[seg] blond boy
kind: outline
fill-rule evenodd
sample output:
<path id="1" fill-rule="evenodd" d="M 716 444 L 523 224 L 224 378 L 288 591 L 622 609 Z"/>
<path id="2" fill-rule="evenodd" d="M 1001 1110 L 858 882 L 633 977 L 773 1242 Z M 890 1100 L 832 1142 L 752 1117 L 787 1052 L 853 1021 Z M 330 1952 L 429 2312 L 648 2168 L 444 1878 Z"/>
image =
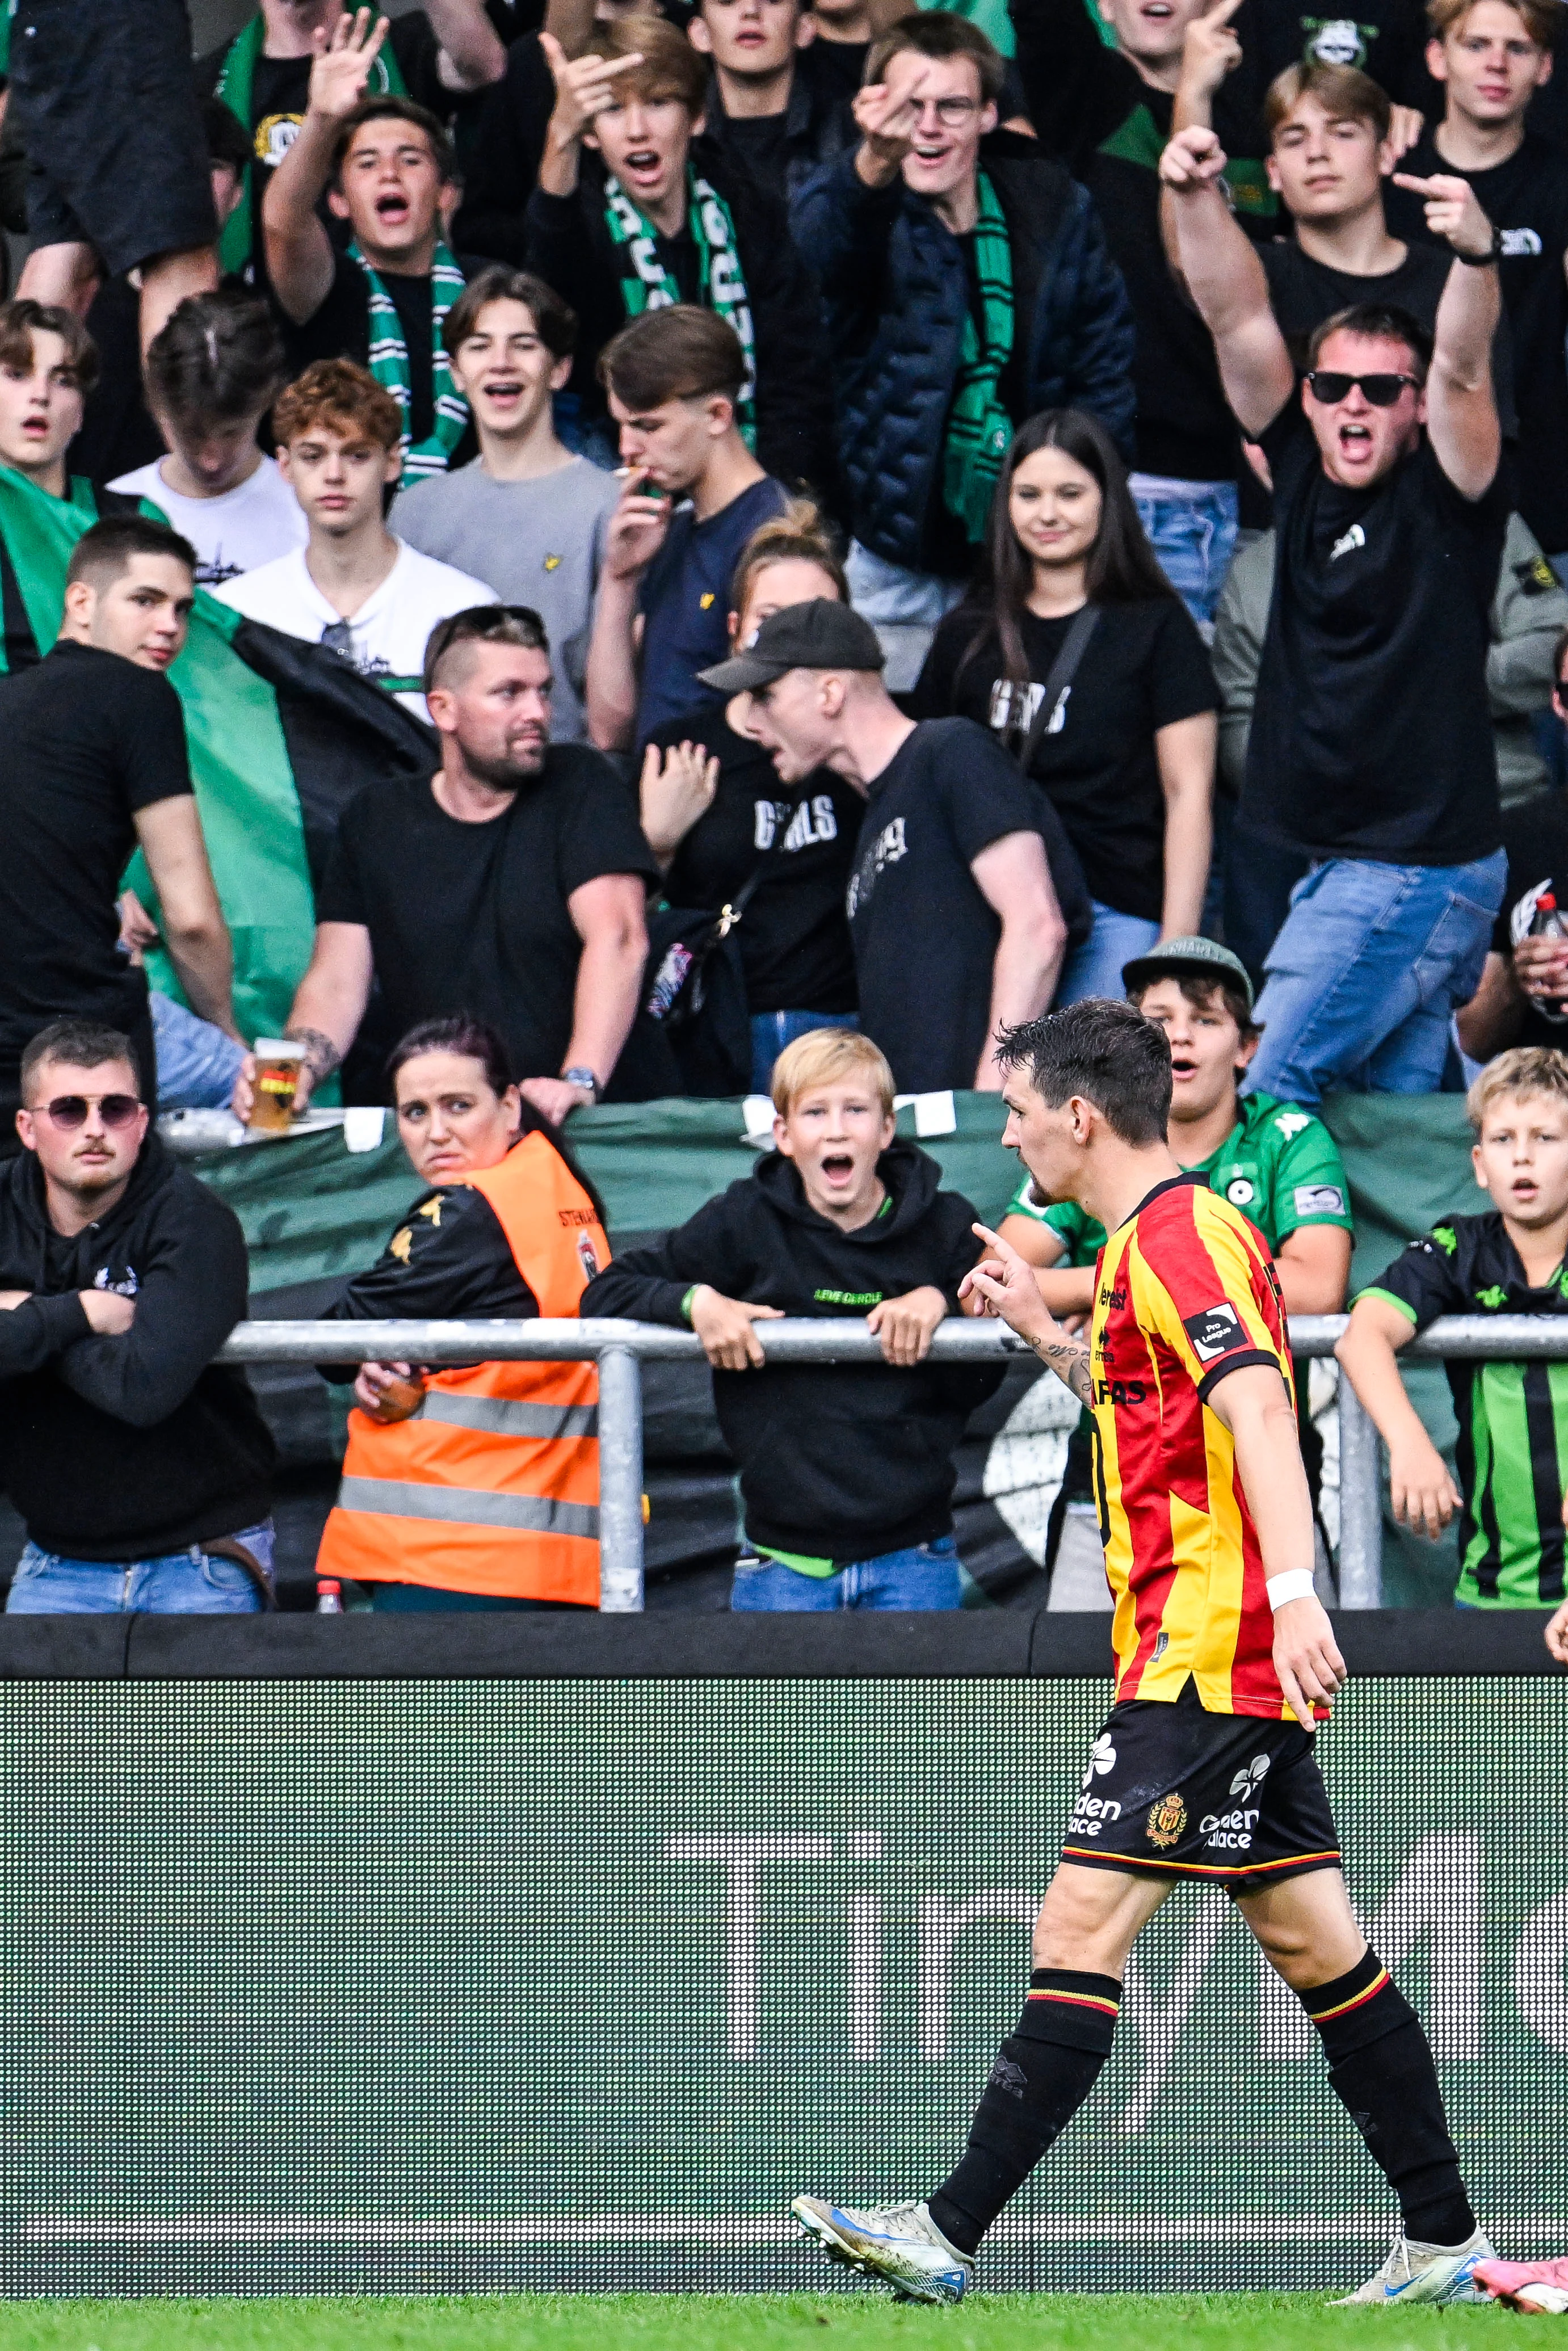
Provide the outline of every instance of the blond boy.
<path id="1" fill-rule="evenodd" d="M 1337 1355 L 1388 1446 L 1395 1518 L 1434 1539 L 1460 1513 L 1458 1604 L 1477 1607 L 1540 1607 L 1564 1596 L 1564 1480 L 1560 1463 L 1568 1432 L 1568 1362 L 1450 1360 L 1447 1367 L 1458 1426 L 1459 1491 L 1405 1392 L 1395 1358 L 1415 1334 L 1442 1315 L 1568 1312 L 1568 1059 L 1552 1050 L 1520 1047 L 1489 1062 L 1469 1093 L 1476 1181 L 1494 1203 L 1485 1213 L 1450 1217 L 1411 1244 L 1356 1301 Z"/>
<path id="2" fill-rule="evenodd" d="M 961 1196 L 941 1190 L 938 1165 L 912 1144 L 895 1139 L 893 1073 L 876 1045 L 854 1032 L 824 1028 L 797 1040 L 777 1060 L 773 1079 L 775 1150 L 660 1244 L 627 1250 L 588 1287 L 580 1311 L 692 1327 L 714 1367 L 715 1409 L 737 1466 L 747 1532 L 730 1604 L 737 1610 L 929 1609 L 961 1605 L 961 1573 L 953 1531 L 954 1453 L 969 1412 L 999 1384 L 999 1368 L 929 1364 L 930 1342 L 944 1318 L 958 1311 L 958 1286 L 973 1261 L 975 1209 Z M 861 1318 L 880 1341 L 883 1364 L 768 1365 L 755 1324 L 783 1316 Z"/>

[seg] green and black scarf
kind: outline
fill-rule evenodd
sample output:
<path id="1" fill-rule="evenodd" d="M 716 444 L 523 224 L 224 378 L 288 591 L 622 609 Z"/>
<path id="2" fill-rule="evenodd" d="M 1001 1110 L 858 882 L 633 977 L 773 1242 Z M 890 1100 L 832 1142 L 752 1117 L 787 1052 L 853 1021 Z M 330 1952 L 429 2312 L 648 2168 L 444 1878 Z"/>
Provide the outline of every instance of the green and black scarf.
<path id="1" fill-rule="evenodd" d="M 971 545 L 984 541 L 996 483 L 1012 436 L 1012 421 L 998 399 L 999 379 L 1013 350 L 1015 319 L 1010 246 L 1002 208 L 988 175 L 982 171 L 977 177 L 978 215 L 972 243 L 984 336 L 977 331 L 972 311 L 966 316 L 958 371 L 946 427 L 943 468 L 943 504 L 963 526 Z"/>
<path id="2" fill-rule="evenodd" d="M 703 302 L 734 329 L 745 355 L 747 373 L 736 411 L 736 422 L 748 448 L 755 449 L 755 334 L 747 290 L 739 260 L 733 218 L 722 196 L 687 166 L 687 216 L 698 254 Z M 605 186 L 605 218 L 612 238 L 623 257 L 621 294 L 628 320 L 649 310 L 678 304 L 680 291 L 659 257 L 653 227 L 612 175 Z"/>

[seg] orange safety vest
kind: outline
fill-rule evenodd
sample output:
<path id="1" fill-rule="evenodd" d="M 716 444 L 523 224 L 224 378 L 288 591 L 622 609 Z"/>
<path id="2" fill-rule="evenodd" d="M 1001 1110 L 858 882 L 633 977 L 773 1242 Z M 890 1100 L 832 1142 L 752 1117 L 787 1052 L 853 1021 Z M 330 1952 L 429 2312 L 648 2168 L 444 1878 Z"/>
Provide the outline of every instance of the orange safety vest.
<path id="1" fill-rule="evenodd" d="M 392 1581 L 490 1595 L 599 1605 L 598 1368 L 591 1362 L 489 1362 L 433 1374 L 418 1412 L 405 1421 L 384 1426 L 353 1408 L 338 1503 L 328 1518 L 318 1556 L 318 1573 L 367 1582 Z M 588 1195 L 547 1138 L 536 1132 L 519 1141 L 498 1165 L 465 1179 L 487 1198 L 543 1318 L 576 1317 L 587 1282 L 610 1261 L 609 1242 Z"/>

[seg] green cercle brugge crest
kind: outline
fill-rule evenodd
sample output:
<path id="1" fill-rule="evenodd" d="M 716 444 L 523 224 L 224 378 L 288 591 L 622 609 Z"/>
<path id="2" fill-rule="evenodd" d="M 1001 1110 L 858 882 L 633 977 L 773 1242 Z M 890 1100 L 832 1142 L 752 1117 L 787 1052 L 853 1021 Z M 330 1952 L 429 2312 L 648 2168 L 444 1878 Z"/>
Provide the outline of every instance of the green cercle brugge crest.
<path id="1" fill-rule="evenodd" d="M 1378 26 L 1360 24 L 1350 18 L 1323 19 L 1303 16 L 1300 20 L 1306 37 L 1302 50 L 1303 62 L 1310 64 L 1349 66 L 1366 70 L 1371 45 L 1377 36 Z"/>

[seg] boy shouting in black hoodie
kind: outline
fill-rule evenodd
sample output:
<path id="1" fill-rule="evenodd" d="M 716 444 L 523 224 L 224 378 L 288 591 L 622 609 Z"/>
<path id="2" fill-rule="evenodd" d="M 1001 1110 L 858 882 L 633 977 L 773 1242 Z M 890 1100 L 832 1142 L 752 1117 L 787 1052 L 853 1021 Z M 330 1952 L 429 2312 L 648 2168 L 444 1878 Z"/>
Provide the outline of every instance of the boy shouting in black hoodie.
<path id="1" fill-rule="evenodd" d="M 915 1146 L 894 1139 L 893 1072 L 875 1044 L 851 1030 L 811 1030 L 779 1055 L 773 1076 L 775 1151 L 660 1245 L 626 1251 L 588 1287 L 581 1313 L 691 1325 L 714 1367 L 716 1416 L 739 1470 L 748 1549 L 737 1563 L 731 1605 L 737 1610 L 933 1609 L 961 1605 L 961 1572 L 952 1530 L 953 1455 L 968 1414 L 1000 1384 L 1001 1366 L 924 1366 L 937 1326 L 957 1309 L 957 1288 L 974 1258 L 974 1208 L 959 1195 L 939 1191 L 940 1169 Z M 881 1340 L 885 1366 L 767 1365 L 753 1324 L 763 1318 L 861 1314 Z"/>

